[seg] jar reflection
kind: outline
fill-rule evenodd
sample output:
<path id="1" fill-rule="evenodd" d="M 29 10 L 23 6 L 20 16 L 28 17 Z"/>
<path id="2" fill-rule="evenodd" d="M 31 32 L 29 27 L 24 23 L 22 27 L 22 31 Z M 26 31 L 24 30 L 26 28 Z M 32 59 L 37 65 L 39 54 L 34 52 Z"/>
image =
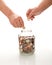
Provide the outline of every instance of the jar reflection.
<path id="1" fill-rule="evenodd" d="M 35 65 L 35 55 L 33 54 L 34 55 L 27 56 L 19 55 L 19 65 Z"/>

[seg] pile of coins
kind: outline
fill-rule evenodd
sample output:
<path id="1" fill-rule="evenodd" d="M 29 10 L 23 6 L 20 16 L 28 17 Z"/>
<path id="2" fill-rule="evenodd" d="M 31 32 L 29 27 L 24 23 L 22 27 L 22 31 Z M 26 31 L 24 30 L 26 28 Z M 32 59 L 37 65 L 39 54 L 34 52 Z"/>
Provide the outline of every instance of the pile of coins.
<path id="1" fill-rule="evenodd" d="M 20 36 L 19 39 L 19 48 L 21 53 L 30 53 L 34 52 L 34 36 Z"/>

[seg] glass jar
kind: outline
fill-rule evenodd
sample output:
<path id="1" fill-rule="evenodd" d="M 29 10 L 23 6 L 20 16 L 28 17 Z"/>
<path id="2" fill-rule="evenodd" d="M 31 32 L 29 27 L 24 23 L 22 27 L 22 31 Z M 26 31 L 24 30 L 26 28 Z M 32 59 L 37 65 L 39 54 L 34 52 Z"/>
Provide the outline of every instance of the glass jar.
<path id="1" fill-rule="evenodd" d="M 18 37 L 19 41 L 19 49 L 21 54 L 33 54 L 35 49 L 35 37 L 32 32 L 32 30 L 27 30 L 23 29 L 25 30 L 21 30 L 21 35 L 20 33 Z"/>

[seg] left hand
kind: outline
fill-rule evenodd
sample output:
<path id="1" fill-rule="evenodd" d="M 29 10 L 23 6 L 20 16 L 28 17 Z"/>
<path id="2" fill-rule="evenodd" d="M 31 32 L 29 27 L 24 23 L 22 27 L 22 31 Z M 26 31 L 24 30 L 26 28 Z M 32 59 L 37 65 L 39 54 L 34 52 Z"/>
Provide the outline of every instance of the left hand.
<path id="1" fill-rule="evenodd" d="M 22 28 L 24 27 L 24 22 L 21 16 L 16 16 L 12 15 L 9 19 L 10 23 L 15 27 Z"/>

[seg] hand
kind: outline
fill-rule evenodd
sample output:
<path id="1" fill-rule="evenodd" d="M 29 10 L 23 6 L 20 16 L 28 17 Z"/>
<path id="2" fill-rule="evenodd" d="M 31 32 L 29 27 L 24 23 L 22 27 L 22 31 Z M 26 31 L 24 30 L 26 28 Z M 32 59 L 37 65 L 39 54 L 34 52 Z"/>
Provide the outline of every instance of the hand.
<path id="1" fill-rule="evenodd" d="M 32 8 L 34 9 L 29 9 L 26 14 L 27 18 L 28 19 L 34 20 L 32 19 L 34 19 L 36 15 L 40 14 L 40 10 L 39 12 L 38 8 Z"/>
<path id="2" fill-rule="evenodd" d="M 52 0 L 43 0 L 39 5 L 38 7 L 34 8 L 28 10 L 26 14 L 27 18 L 33 20 L 35 16 L 39 15 L 40 14 L 45 10 L 51 5 L 52 5 Z"/>
<path id="3" fill-rule="evenodd" d="M 11 15 L 9 18 L 11 24 L 15 27 L 21 28 L 22 27 L 23 28 L 24 27 L 24 23 L 22 18 L 20 17 L 22 16 Z"/>
<path id="4" fill-rule="evenodd" d="M 29 9 L 26 14 L 28 21 L 29 19 L 33 20 L 34 16 L 34 14 L 33 9 Z"/>

